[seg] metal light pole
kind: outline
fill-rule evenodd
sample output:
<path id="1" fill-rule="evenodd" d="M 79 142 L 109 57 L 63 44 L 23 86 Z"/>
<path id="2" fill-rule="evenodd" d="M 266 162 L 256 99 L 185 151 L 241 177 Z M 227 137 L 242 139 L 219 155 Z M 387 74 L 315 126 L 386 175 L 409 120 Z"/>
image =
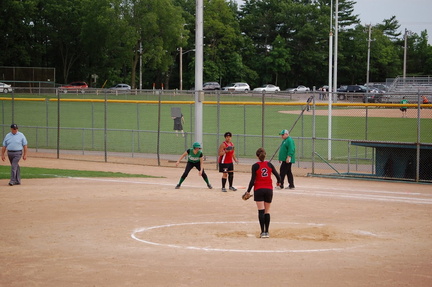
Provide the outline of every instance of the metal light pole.
<path id="1" fill-rule="evenodd" d="M 407 36 L 412 32 L 405 28 L 404 39 L 404 51 L 403 68 L 403 77 L 405 83 L 406 74 L 407 58 Z"/>
<path id="2" fill-rule="evenodd" d="M 338 0 L 336 0 L 335 5 L 335 14 L 334 12 L 335 21 L 334 36 L 335 34 L 334 43 L 334 61 L 333 88 L 334 92 L 338 91 L 337 90 L 337 80 L 338 72 L 337 74 L 338 68 L 338 11 L 339 13 L 338 6 Z"/>
<path id="3" fill-rule="evenodd" d="M 329 45 L 329 69 L 328 74 L 329 72 L 328 79 L 329 80 L 328 87 L 329 85 L 328 94 L 328 159 L 331 160 L 331 156 L 332 152 L 331 150 L 332 124 L 332 99 L 333 95 L 332 80 L 332 74 L 333 52 L 333 21 L 332 23 L 333 17 L 333 0 L 331 0 L 330 19 Z"/>
<path id="4" fill-rule="evenodd" d="M 182 47 L 179 48 L 180 58 L 179 63 L 180 69 L 179 73 L 180 79 L 179 90 L 182 91 L 183 89 L 183 51 Z"/>
<path id="5" fill-rule="evenodd" d="M 195 51 L 195 49 L 187 50 L 189 51 L 183 52 L 183 51 L 182 47 L 179 48 L 180 58 L 179 68 L 180 84 L 180 90 L 183 90 L 183 55 L 193 51 Z"/>
<path id="6" fill-rule="evenodd" d="M 369 84 L 369 80 L 370 64 L 370 53 L 371 39 L 371 24 L 369 24 L 368 27 L 369 27 L 368 38 L 368 43 L 367 60 L 367 68 L 366 83 Z M 368 87 L 367 85 L 367 89 L 369 89 Z"/>
<path id="7" fill-rule="evenodd" d="M 203 5 L 203 0 L 196 0 L 196 23 L 195 56 L 195 141 L 199 142 L 203 145 L 203 128 L 202 124 L 203 120 L 203 109 L 204 93 L 202 89 L 203 87 Z"/>
<path id="8" fill-rule="evenodd" d="M 142 88 L 142 42 L 140 39 L 140 47 L 139 51 L 140 55 L 139 62 L 140 60 L 140 64 L 139 81 L 139 89 L 141 92 Z"/>

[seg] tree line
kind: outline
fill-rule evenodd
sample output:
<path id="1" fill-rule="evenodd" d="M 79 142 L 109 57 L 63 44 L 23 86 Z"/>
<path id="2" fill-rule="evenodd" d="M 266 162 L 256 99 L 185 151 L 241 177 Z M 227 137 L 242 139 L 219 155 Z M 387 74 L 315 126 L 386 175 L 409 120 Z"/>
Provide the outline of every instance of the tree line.
<path id="1" fill-rule="evenodd" d="M 180 82 L 180 51 L 182 51 L 183 89 L 194 87 L 195 0 L 2 0 L 1 5 L 0 34 L 0 66 L 43 67 L 55 67 L 58 83 L 85 80 L 95 87 L 109 86 L 118 83 L 128 83 L 134 88 L 139 87 L 141 70 L 143 89 L 155 88 L 177 89 Z M 246 0 L 240 8 L 234 0 L 204 0 L 204 81 L 215 81 L 224 85 L 231 82 L 241 81 L 249 83 L 253 88 L 267 83 L 279 85 L 283 89 L 300 85 L 320 87 L 328 82 L 328 70 L 330 19 L 330 0 Z M 402 75 L 404 57 L 405 33 L 400 32 L 401 28 L 395 16 L 372 26 L 369 39 L 369 27 L 360 24 L 359 16 L 354 14 L 354 1 L 339 0 L 338 28 L 338 84 L 362 84 L 366 81 L 368 46 L 370 42 L 370 59 L 369 78 L 371 82 L 382 82 L 386 79 Z M 420 34 L 410 33 L 407 37 L 406 75 L 430 75 L 432 71 L 432 49 L 428 42 L 427 30 L 423 30 Z M 98 75 L 97 83 L 91 81 L 94 74 Z"/>

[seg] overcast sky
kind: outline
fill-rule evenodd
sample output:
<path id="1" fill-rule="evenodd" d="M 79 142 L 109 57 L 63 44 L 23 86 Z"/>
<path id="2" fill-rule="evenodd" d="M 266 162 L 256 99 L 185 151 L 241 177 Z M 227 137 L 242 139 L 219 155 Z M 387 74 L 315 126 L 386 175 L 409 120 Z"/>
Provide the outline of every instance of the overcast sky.
<path id="1" fill-rule="evenodd" d="M 418 34 L 423 30 L 427 30 L 430 44 L 432 37 L 432 0 L 356 0 L 357 4 L 354 5 L 354 14 L 359 15 L 360 20 L 363 25 L 368 24 L 374 25 L 383 22 L 384 19 L 388 19 L 395 15 L 401 27 L 400 30 L 403 34 L 405 28 Z M 244 2 L 241 0 L 235 0 L 241 5 Z"/>

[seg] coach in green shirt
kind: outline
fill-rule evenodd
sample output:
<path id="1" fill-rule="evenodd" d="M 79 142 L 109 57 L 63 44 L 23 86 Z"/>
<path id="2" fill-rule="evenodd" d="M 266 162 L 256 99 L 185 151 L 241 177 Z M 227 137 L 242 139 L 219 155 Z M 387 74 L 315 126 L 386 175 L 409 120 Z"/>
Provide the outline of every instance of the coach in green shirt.
<path id="1" fill-rule="evenodd" d="M 295 150 L 296 150 L 294 141 L 289 135 L 289 131 L 285 129 L 279 133 L 283 140 L 280 147 L 278 160 L 281 164 L 280 168 L 281 184 L 279 188 L 282 189 L 284 188 L 284 184 L 285 176 L 287 176 L 288 181 L 288 185 L 287 189 L 295 189 L 293 174 L 292 173 L 292 164 L 295 163 Z"/>

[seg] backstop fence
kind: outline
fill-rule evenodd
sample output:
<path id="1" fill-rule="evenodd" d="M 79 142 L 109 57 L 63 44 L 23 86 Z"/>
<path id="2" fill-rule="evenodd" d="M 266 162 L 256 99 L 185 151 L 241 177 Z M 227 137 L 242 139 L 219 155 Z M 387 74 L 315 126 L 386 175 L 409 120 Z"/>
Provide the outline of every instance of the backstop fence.
<path id="1" fill-rule="evenodd" d="M 232 132 L 237 155 L 244 162 L 254 162 L 256 149 L 263 146 L 267 151 L 267 159 L 277 163 L 277 151 L 282 140 L 278 134 L 283 129 L 288 129 L 296 143 L 297 160 L 295 166 L 306 170 L 311 176 L 325 176 L 388 179 L 432 183 L 432 104 L 423 104 L 423 95 L 430 99 L 430 94 L 411 93 L 387 95 L 380 100 L 370 103 L 371 97 L 347 97 L 342 102 L 337 95 L 312 93 L 297 95 L 283 93 L 228 93 L 215 91 L 206 93 L 203 103 L 203 150 L 207 160 L 216 167 L 217 150 L 226 131 Z M 13 93 L 0 97 L 1 123 L 2 134 L 6 135 L 12 122 L 17 124 L 29 141 L 29 148 L 36 153 L 53 155 L 59 158 L 78 157 L 82 159 L 111 162 L 139 163 L 146 159 L 146 164 L 170 165 L 194 142 L 195 103 L 193 93 L 155 90 L 124 92 L 90 89 L 83 92 L 62 94 L 54 91 L 45 94 Z M 174 130 L 174 115 L 178 112 L 184 116 L 183 132 Z M 407 105 L 398 103 L 403 97 L 410 100 Z M 407 108 L 406 114 L 400 108 Z"/>

